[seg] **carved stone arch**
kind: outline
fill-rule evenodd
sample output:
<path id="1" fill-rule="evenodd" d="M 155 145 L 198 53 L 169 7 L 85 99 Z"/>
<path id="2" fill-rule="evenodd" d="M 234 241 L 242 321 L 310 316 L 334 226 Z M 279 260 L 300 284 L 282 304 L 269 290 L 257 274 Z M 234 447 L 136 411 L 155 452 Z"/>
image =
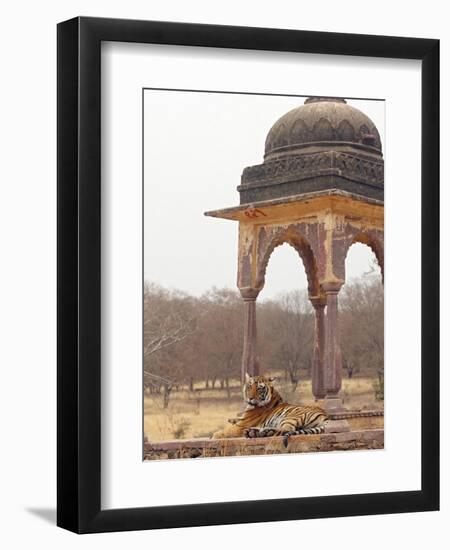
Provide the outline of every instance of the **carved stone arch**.
<path id="1" fill-rule="evenodd" d="M 363 143 L 364 139 L 370 132 L 368 127 L 364 124 L 359 128 L 359 142 L 362 143 Z"/>
<path id="2" fill-rule="evenodd" d="M 297 119 L 292 126 L 290 134 L 290 138 L 292 143 L 300 143 L 307 142 L 311 140 L 311 133 L 308 127 L 303 119 Z"/>
<path id="3" fill-rule="evenodd" d="M 280 123 L 276 131 L 275 137 L 272 144 L 272 147 L 276 148 L 283 147 L 289 145 L 287 138 L 287 131 L 285 123 L 281 122 L 283 123 Z"/>
<path id="4" fill-rule="evenodd" d="M 349 242 L 345 253 L 344 262 L 352 245 L 359 242 L 359 243 L 367 245 L 373 252 L 380 267 L 381 274 L 383 283 L 384 283 L 384 237 L 382 231 L 372 230 L 364 231 L 357 232 Z"/>
<path id="5" fill-rule="evenodd" d="M 354 128 L 346 118 L 339 123 L 337 130 L 337 134 L 339 139 L 343 141 L 346 141 L 351 142 L 355 140 L 355 130 Z"/>
<path id="6" fill-rule="evenodd" d="M 287 243 L 295 249 L 300 257 L 303 263 L 307 277 L 309 296 L 318 296 L 320 293 L 317 264 L 312 247 L 305 236 L 294 228 L 280 228 L 271 235 L 268 239 L 263 235 L 259 242 L 257 263 L 256 282 L 255 286 L 259 289 L 263 289 L 265 282 L 265 277 L 268 263 L 273 252 L 277 247 Z"/>
<path id="7" fill-rule="evenodd" d="M 374 146 L 381 150 L 381 142 L 379 133 L 376 127 L 374 126 L 370 129 L 371 133 L 374 137 Z"/>
<path id="8" fill-rule="evenodd" d="M 335 139 L 335 132 L 329 120 L 322 117 L 314 124 L 313 131 L 314 141 L 331 141 Z"/>

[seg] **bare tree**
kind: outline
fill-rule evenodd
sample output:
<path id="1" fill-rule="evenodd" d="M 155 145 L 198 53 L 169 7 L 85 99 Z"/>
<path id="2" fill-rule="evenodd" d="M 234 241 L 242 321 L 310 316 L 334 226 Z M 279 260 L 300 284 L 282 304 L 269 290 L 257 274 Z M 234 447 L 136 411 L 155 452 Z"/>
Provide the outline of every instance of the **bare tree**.
<path id="1" fill-rule="evenodd" d="M 170 394 L 175 384 L 183 378 L 183 365 L 179 353 L 180 344 L 197 330 L 197 320 L 193 300 L 187 295 L 177 292 L 166 290 L 156 285 L 146 284 L 144 288 L 144 383 L 149 386 L 163 391 L 163 407 L 167 408 L 169 401 Z"/>
<path id="2" fill-rule="evenodd" d="M 179 295 L 172 295 L 167 291 L 154 285 L 146 284 L 144 288 L 144 357 L 149 357 L 150 355 L 182 341 L 196 330 L 195 318 L 186 315 L 185 307 L 180 310 L 179 306 L 184 297 Z"/>
<path id="3" fill-rule="evenodd" d="M 343 287 L 340 297 L 340 334 L 343 366 L 347 371 L 348 376 L 352 377 L 354 373 L 364 371 L 373 375 L 383 370 L 384 344 L 384 301 L 383 288 L 380 278 L 374 275 L 365 275 L 364 277 L 350 282 Z"/>
<path id="4" fill-rule="evenodd" d="M 214 288 L 204 296 L 206 313 L 202 319 L 203 331 L 205 335 L 204 348 L 207 359 L 207 376 L 211 381 L 213 389 L 217 380 L 221 381 L 222 387 L 226 387 L 228 398 L 230 394 L 230 378 L 234 376 L 239 377 L 240 360 L 242 355 L 243 313 L 242 300 L 236 291 Z"/>
<path id="5" fill-rule="evenodd" d="M 264 336 L 271 346 L 265 352 L 268 356 L 270 365 L 277 370 L 281 369 L 285 371 L 286 375 L 292 386 L 294 392 L 300 380 L 300 373 L 302 369 L 310 371 L 313 347 L 314 329 L 313 311 L 305 291 L 293 291 L 281 295 L 275 303 L 267 304 L 266 307 L 269 318 L 264 331 Z"/>

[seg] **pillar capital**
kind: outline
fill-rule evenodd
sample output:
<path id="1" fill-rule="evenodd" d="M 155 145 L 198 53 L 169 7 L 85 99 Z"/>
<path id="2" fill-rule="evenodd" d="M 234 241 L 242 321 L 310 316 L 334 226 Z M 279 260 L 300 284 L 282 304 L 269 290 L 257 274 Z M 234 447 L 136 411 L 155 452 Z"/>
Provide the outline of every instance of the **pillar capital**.
<path id="1" fill-rule="evenodd" d="M 309 296 L 309 299 L 312 305 L 315 310 L 322 309 L 326 306 L 326 295 L 321 295 L 317 296 Z"/>
<path id="2" fill-rule="evenodd" d="M 340 290 L 344 283 L 344 281 L 340 280 L 336 280 L 332 281 L 325 281 L 321 282 L 321 287 L 326 294 L 337 294 Z"/>
<path id="3" fill-rule="evenodd" d="M 244 301 L 255 301 L 259 295 L 260 289 L 258 289 L 250 287 L 241 287 L 243 288 L 239 288 L 239 290 Z"/>

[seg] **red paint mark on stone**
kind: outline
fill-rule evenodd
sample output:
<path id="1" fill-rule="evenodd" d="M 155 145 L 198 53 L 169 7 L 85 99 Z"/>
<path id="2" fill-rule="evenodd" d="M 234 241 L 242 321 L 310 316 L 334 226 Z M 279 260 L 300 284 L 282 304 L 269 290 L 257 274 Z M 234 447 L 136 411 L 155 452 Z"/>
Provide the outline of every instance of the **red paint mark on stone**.
<path id="1" fill-rule="evenodd" d="M 261 216 L 266 217 L 265 213 L 259 209 L 254 207 L 249 207 L 244 211 L 244 215 L 249 218 L 252 219 L 256 218 L 261 217 Z"/>

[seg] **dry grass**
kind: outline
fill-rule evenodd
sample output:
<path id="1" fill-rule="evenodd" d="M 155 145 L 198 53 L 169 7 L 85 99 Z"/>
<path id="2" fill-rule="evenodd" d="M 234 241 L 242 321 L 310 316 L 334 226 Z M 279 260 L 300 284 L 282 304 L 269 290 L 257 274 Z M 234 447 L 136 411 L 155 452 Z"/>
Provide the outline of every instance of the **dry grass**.
<path id="1" fill-rule="evenodd" d="M 231 398 L 227 398 L 226 391 L 221 389 L 209 390 L 197 388 L 192 392 L 184 389 L 177 392 L 172 392 L 168 408 L 163 410 L 161 395 L 144 396 L 144 430 L 150 440 L 155 441 L 201 437 L 209 437 L 213 432 L 222 428 L 226 423 L 228 418 L 234 417 L 243 407 L 242 395 L 238 383 L 234 380 L 234 385 L 231 389 Z M 370 378 L 343 379 L 342 394 L 345 407 L 353 410 L 376 409 L 383 409 L 383 403 L 375 400 L 374 379 Z M 290 389 L 289 385 L 278 384 L 279 391 L 287 401 L 294 404 L 307 404 L 314 403 L 310 381 L 300 382 L 294 394 Z M 375 421 L 377 426 L 382 419 Z"/>

